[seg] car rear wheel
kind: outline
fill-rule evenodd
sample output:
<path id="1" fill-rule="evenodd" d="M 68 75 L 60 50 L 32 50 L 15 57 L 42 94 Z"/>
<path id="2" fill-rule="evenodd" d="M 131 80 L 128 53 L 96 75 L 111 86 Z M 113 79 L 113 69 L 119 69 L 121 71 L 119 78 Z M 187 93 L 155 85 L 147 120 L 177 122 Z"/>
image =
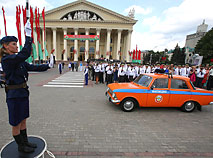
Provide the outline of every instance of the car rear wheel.
<path id="1" fill-rule="evenodd" d="M 124 99 L 121 104 L 121 109 L 126 112 L 129 112 L 133 111 L 136 106 L 136 104 L 135 100 L 131 98 L 126 98 L 128 99 Z"/>
<path id="2" fill-rule="evenodd" d="M 185 103 L 183 103 L 185 104 L 181 107 L 182 111 L 186 112 L 190 112 L 194 111 L 194 110 L 196 106 L 194 102 L 193 101 L 189 101 Z"/>

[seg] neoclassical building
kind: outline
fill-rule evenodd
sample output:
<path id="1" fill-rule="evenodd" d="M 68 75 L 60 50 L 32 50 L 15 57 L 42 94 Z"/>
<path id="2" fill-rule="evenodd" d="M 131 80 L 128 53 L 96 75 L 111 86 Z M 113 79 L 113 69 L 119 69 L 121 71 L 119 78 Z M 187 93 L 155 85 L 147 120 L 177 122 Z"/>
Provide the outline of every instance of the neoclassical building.
<path id="1" fill-rule="evenodd" d="M 131 46 L 131 37 L 133 29 L 133 25 L 138 21 L 134 19 L 134 11 L 130 12 L 128 16 L 124 16 L 108 9 L 85 0 L 78 0 L 76 1 L 57 8 L 45 12 L 45 19 L 46 31 L 42 28 L 43 24 L 42 16 L 40 19 L 41 33 L 44 40 L 44 35 L 46 32 L 46 46 L 49 53 L 55 48 L 54 54 L 56 61 L 65 61 L 69 60 L 74 61 L 85 61 L 88 59 L 92 59 L 105 58 L 110 59 L 124 60 L 129 61 L 129 53 Z M 75 37 L 70 40 L 70 36 Z"/>

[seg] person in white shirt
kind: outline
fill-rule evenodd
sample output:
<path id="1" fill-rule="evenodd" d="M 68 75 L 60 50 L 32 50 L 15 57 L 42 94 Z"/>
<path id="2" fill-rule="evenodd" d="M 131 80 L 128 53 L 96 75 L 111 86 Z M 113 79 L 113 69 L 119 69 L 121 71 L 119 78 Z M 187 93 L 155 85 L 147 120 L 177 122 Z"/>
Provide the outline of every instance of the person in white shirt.
<path id="1" fill-rule="evenodd" d="M 142 65 L 140 65 L 139 68 L 138 72 L 139 74 L 140 75 L 144 73 L 144 70 Z"/>
<path id="2" fill-rule="evenodd" d="M 88 66 L 87 64 L 84 70 L 85 81 L 85 85 L 88 85 Z"/>
<path id="3" fill-rule="evenodd" d="M 151 66 L 147 66 L 146 71 L 146 73 L 151 73 Z"/>
<path id="4" fill-rule="evenodd" d="M 126 69 L 124 68 L 124 64 L 122 64 L 118 71 L 118 74 L 119 82 L 125 82 Z"/>
<path id="5" fill-rule="evenodd" d="M 101 63 L 99 66 L 100 66 L 100 71 L 99 76 L 100 74 L 99 78 L 99 82 L 103 84 L 104 82 L 103 78 L 105 70 L 104 66 L 105 65 Z"/>
<path id="6" fill-rule="evenodd" d="M 186 64 L 186 75 L 188 78 L 190 74 L 191 66 L 190 68 L 188 64 Z"/>
<path id="7" fill-rule="evenodd" d="M 133 65 L 131 65 L 128 69 L 128 76 L 129 82 L 133 81 L 135 77 L 135 69 Z"/>
<path id="8" fill-rule="evenodd" d="M 107 82 L 106 80 L 107 83 L 105 84 L 109 85 L 107 84 L 112 83 L 112 77 L 113 71 L 113 67 L 109 62 L 109 64 L 106 68 L 106 73 L 107 71 L 106 75 L 107 73 Z"/>
<path id="9" fill-rule="evenodd" d="M 178 67 L 175 68 L 174 75 L 180 75 L 180 71 L 181 67 L 179 64 Z"/>
<path id="10" fill-rule="evenodd" d="M 206 71 L 201 65 L 200 70 L 201 71 L 197 71 L 196 85 L 196 87 L 202 88 L 202 81 L 204 77 L 205 73 L 206 75 Z"/>
<path id="11" fill-rule="evenodd" d="M 94 84 L 98 84 L 99 77 L 100 67 L 98 63 L 96 63 L 94 67 L 95 77 L 96 83 Z"/>
<path id="12" fill-rule="evenodd" d="M 187 70 L 185 66 L 182 66 L 181 70 L 181 74 L 179 75 L 184 76 L 186 77 L 187 75 Z"/>
<path id="13" fill-rule="evenodd" d="M 135 75 L 134 79 L 136 79 L 139 75 L 139 66 L 137 65 L 134 67 L 135 71 Z"/>
<path id="14" fill-rule="evenodd" d="M 210 69 L 208 79 L 207 86 L 207 90 L 211 90 L 213 87 L 213 66 L 211 66 Z"/>

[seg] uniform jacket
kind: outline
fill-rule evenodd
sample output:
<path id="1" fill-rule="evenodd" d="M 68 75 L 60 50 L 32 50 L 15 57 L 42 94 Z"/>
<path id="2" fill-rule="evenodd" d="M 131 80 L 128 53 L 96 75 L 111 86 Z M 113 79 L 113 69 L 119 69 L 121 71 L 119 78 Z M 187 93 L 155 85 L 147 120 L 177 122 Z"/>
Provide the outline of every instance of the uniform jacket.
<path id="1" fill-rule="evenodd" d="M 3 56 L 2 59 L 2 67 L 5 74 L 5 78 L 7 86 L 8 85 L 18 85 L 28 81 L 28 71 L 44 71 L 50 68 L 49 67 L 48 65 L 33 65 L 26 62 L 25 61 L 30 55 L 31 54 L 32 42 L 32 38 L 28 37 L 26 37 L 26 39 L 25 44 L 23 48 L 19 53 L 10 55 L 8 54 Z M 29 93 L 28 88 L 21 88 L 17 89 L 12 89 L 7 91 L 6 96 L 8 98 L 13 98 L 28 97 L 29 95 Z"/>

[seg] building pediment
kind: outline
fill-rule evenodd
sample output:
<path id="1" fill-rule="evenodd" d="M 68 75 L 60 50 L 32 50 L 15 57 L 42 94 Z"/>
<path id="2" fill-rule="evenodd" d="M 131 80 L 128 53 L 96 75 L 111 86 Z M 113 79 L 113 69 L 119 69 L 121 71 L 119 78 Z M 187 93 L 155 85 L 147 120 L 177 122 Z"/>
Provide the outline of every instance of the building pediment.
<path id="1" fill-rule="evenodd" d="M 54 9 L 50 10 L 45 13 L 45 17 L 46 21 L 88 21 L 107 22 L 126 23 L 130 23 L 134 24 L 138 21 L 126 16 L 124 16 L 122 15 L 110 10 L 92 3 L 85 0 L 77 0 L 77 1 L 70 3 Z"/>

